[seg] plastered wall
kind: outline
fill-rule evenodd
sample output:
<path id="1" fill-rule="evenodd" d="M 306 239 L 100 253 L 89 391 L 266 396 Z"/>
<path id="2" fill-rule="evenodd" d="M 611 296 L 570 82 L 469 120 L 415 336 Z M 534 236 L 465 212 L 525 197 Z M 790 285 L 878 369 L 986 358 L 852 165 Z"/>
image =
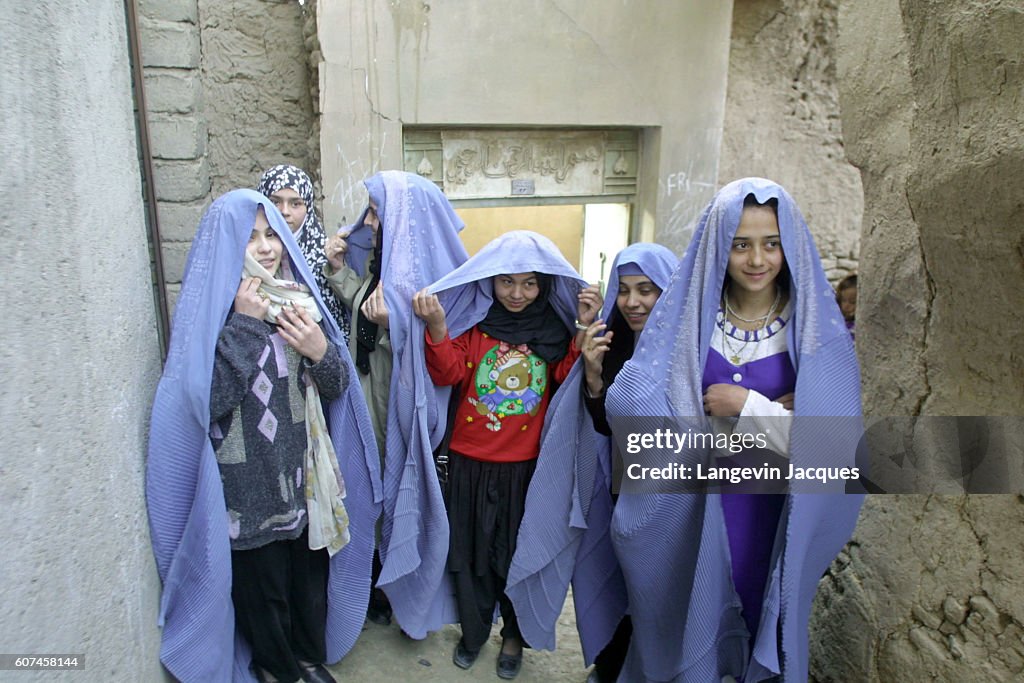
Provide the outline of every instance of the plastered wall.
<path id="1" fill-rule="evenodd" d="M 731 4 L 705 0 L 699 2 L 632 4 L 582 1 L 496 3 L 474 0 L 457 3 L 432 3 L 419 0 L 322 0 L 318 1 L 322 124 L 321 140 L 325 219 L 328 228 L 353 219 L 366 198 L 361 180 L 379 170 L 402 167 L 402 130 L 409 125 L 524 127 L 636 126 L 644 128 L 636 236 L 660 241 L 682 253 L 694 222 L 716 188 L 728 60 Z"/>
<path id="2" fill-rule="evenodd" d="M 847 155 L 861 171 L 865 193 L 856 342 L 862 366 L 865 409 L 867 415 L 1020 415 L 1024 399 L 1024 358 L 1012 330 L 1024 329 L 1024 248 L 1020 228 L 1024 215 L 1019 189 L 1024 172 L 1024 72 L 1019 39 L 1024 33 L 1024 16 L 1018 1 L 948 3 L 929 0 L 860 0 L 840 3 L 838 54 L 839 93 Z M 870 496 L 850 547 L 826 578 L 812 624 L 814 679 L 821 681 L 864 680 L 1018 681 L 1024 673 L 1024 504 L 1020 495 L 922 496 Z M 1012 476 L 1019 478 L 1024 430 L 1011 428 L 1002 436 Z"/>
<path id="3" fill-rule="evenodd" d="M 0 17 L 0 98 L 4 103 L 4 124 L 0 129 L 0 162 L 9 202 L 0 225 L 0 235 L 8 250 L 0 280 L 0 298 L 6 311 L 0 346 L 0 429 L 0 495 L 7 520 L 0 542 L 0 653 L 84 654 L 85 671 L 2 673 L 3 680 L 77 680 L 159 681 L 158 579 L 149 541 L 143 489 L 144 458 L 149 409 L 160 361 L 133 115 L 124 4 L 113 0 L 63 0 L 48 3 L 9 3 Z"/>
<path id="4" fill-rule="evenodd" d="M 833 283 L 858 268 L 863 197 L 859 171 L 847 161 L 843 141 L 836 67 L 838 0 L 738 0 L 734 3 L 725 122 L 719 176 L 721 185 L 744 176 L 763 176 L 781 183 L 797 201 L 813 233 L 827 274 Z"/>

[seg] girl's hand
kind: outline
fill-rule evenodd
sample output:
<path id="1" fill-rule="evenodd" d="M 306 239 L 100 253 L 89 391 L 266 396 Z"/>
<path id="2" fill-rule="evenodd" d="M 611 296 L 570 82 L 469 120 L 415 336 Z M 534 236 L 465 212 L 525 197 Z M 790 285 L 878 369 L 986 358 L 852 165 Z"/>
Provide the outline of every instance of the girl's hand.
<path id="1" fill-rule="evenodd" d="M 597 336 L 608 327 L 599 318 L 589 325 L 583 335 L 582 342 L 580 348 L 585 364 L 585 376 L 590 396 L 600 396 L 604 389 L 602 376 L 603 364 L 603 357 L 608 350 L 614 333 L 608 332 L 602 336 Z"/>
<path id="2" fill-rule="evenodd" d="M 745 388 L 736 385 L 721 383 L 709 386 L 703 397 L 704 408 L 707 415 L 718 417 L 734 417 L 739 415 L 746 401 L 749 391 Z"/>
<path id="3" fill-rule="evenodd" d="M 263 319 L 271 303 L 257 290 L 262 282 L 259 277 L 243 278 L 234 300 L 234 309 L 236 313 L 250 316 L 259 319 Z"/>
<path id="4" fill-rule="evenodd" d="M 361 307 L 360 311 L 363 316 L 370 321 L 386 329 L 389 329 L 389 315 L 381 283 L 380 282 Z"/>
<path id="5" fill-rule="evenodd" d="M 779 403 L 787 410 L 791 410 L 792 412 L 795 398 L 795 393 L 791 392 L 776 399 L 775 398 L 775 402 Z"/>
<path id="6" fill-rule="evenodd" d="M 441 342 L 447 334 L 446 316 L 437 296 L 428 292 L 427 287 L 414 294 L 412 303 L 414 314 L 425 322 L 432 339 L 436 343 Z"/>
<path id="7" fill-rule="evenodd" d="M 318 363 L 325 355 L 328 347 L 326 338 L 321 328 L 309 315 L 304 309 L 291 305 L 282 307 L 281 313 L 277 317 L 278 330 L 284 340 L 304 357 L 308 358 L 314 363 Z"/>
<path id="8" fill-rule="evenodd" d="M 325 245 L 325 255 L 329 263 L 334 270 L 339 270 L 344 267 L 344 257 L 348 250 L 347 241 L 349 234 L 348 232 L 342 232 L 327 238 Z"/>
<path id="9" fill-rule="evenodd" d="M 589 326 L 594 320 L 603 304 L 598 287 L 595 285 L 589 285 L 578 293 L 578 304 L 577 319 L 580 324 Z"/>

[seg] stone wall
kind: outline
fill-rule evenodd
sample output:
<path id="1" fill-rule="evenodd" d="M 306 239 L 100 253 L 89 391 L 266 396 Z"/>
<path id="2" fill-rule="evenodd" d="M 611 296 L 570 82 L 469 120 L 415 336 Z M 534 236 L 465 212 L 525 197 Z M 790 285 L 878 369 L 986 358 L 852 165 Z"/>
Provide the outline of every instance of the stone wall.
<path id="1" fill-rule="evenodd" d="M 1024 177 L 1024 66 L 1020 50 L 1024 21 L 1019 2 L 1000 0 L 950 3 L 933 0 L 862 0 L 840 4 L 838 53 L 840 98 L 847 153 L 863 177 L 865 198 L 858 308 L 858 349 L 863 371 L 865 410 L 870 415 L 1019 415 L 1024 399 L 1024 359 L 1012 335 L 1023 326 L 1020 312 L 1024 287 L 1024 206 L 1019 189 Z M 869 499 L 850 547 L 825 580 L 812 626 L 815 681 L 953 680 L 970 682 L 1020 680 L 1024 670 L 1024 496 L 877 496 Z M 1019 445 L 1024 435 L 1019 428 L 1004 436 Z"/>
<path id="2" fill-rule="evenodd" d="M 6 250 L 0 285 L 5 314 L 0 351 L 0 432 L 0 495 L 7 520 L 0 545 L 0 653 L 83 654 L 85 671 L 3 672 L 0 679 L 20 681 L 84 680 L 160 681 L 158 613 L 159 583 L 149 540 L 144 493 L 144 468 L 149 410 L 161 365 L 137 153 L 124 3 L 117 0 L 54 0 L 43 3 L 6 3 L 0 18 L 0 96 L 4 109 L 0 138 L 0 167 L 9 199 L 0 227 Z"/>
<path id="3" fill-rule="evenodd" d="M 738 0 L 734 3 L 724 132 L 718 178 L 721 185 L 742 176 L 762 176 L 779 182 L 791 193 L 802 210 L 816 240 L 828 277 L 834 282 L 858 267 L 863 197 L 859 172 L 847 161 L 843 145 L 836 72 L 837 0 Z"/>
<path id="4" fill-rule="evenodd" d="M 319 141 L 313 123 L 313 93 L 309 73 L 309 16 L 296 0 L 138 0 L 148 116 L 150 128 L 165 274 L 172 302 L 177 293 L 190 243 L 203 212 L 213 198 L 236 187 L 254 187 L 264 169 L 279 163 L 292 163 L 305 169 L 318 182 Z"/>

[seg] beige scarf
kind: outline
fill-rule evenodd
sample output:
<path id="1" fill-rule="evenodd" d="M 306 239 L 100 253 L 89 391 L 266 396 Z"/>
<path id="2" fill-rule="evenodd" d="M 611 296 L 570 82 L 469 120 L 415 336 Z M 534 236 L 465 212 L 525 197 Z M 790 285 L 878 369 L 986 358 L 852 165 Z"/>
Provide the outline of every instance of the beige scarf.
<path id="1" fill-rule="evenodd" d="M 308 288 L 292 280 L 277 279 L 259 264 L 247 251 L 243 269 L 243 277 L 257 277 L 262 281 L 258 291 L 270 301 L 270 307 L 265 317 L 267 321 L 276 324 L 276 320 L 283 306 L 291 304 L 304 309 L 317 324 L 322 320 L 322 316 Z M 281 269 L 286 270 L 283 261 Z"/>
<path id="2" fill-rule="evenodd" d="M 305 457 L 305 490 L 308 518 L 309 547 L 315 550 L 325 547 L 332 557 L 350 541 L 348 514 L 343 503 L 346 494 L 344 480 L 340 472 L 335 451 L 331 442 L 317 387 L 307 372 L 303 378 L 306 385 L 305 408 L 305 423 L 307 442 Z M 262 281 L 258 292 L 271 302 L 264 319 L 275 325 L 283 306 L 290 304 L 304 309 L 318 324 L 323 318 L 308 288 L 296 282 L 275 278 L 246 252 L 242 277 L 258 277 Z"/>

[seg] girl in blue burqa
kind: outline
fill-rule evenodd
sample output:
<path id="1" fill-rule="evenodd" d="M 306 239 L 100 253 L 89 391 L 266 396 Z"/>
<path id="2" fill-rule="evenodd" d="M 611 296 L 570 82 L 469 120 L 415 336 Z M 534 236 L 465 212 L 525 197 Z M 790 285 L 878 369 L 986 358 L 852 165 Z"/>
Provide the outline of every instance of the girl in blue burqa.
<path id="1" fill-rule="evenodd" d="M 369 588 L 369 564 L 379 497 L 378 459 L 367 412 L 357 387 L 348 382 L 355 372 L 336 323 L 326 309 L 301 251 L 280 213 L 267 198 L 251 190 L 236 190 L 217 199 L 205 213 L 190 252 L 174 319 L 169 356 L 154 401 L 147 472 L 147 498 L 153 545 L 163 585 L 160 619 L 163 629 L 161 660 L 179 681 L 232 680 L 331 681 L 324 663 L 337 660 L 349 650 L 360 632 Z"/>
<path id="2" fill-rule="evenodd" d="M 638 416 L 668 416 L 702 432 L 762 434 L 772 450 L 797 467 L 853 465 L 860 431 L 859 370 L 851 342 L 806 223 L 789 194 L 770 181 L 750 177 L 725 186 L 705 210 L 683 260 L 649 320 L 658 333 L 642 335 L 632 359 L 625 364 L 607 393 L 606 410 L 614 433 Z M 807 623 L 818 580 L 853 531 L 862 497 L 843 494 L 845 482 L 836 480 L 808 492 L 742 493 L 715 487 L 704 493 L 669 493 L 625 485 L 612 514 L 611 537 L 626 583 L 633 630 L 629 651 L 619 681 L 807 681 Z M 692 448 L 673 456 L 685 463 L 735 467 L 731 454 Z"/>
<path id="3" fill-rule="evenodd" d="M 627 652 L 631 632 L 625 588 L 608 534 L 615 496 L 611 493 L 615 462 L 610 429 L 605 418 L 604 398 L 620 369 L 631 356 L 654 307 L 679 261 L 670 250 L 658 244 L 636 243 L 620 251 L 613 261 L 602 315 L 585 330 L 578 361 L 549 409 L 534 484 L 530 489 L 506 591 L 512 601 L 526 640 L 535 648 L 554 649 L 556 629 L 571 579 L 576 618 L 585 665 L 596 664 L 587 681 L 615 681 Z"/>
<path id="4" fill-rule="evenodd" d="M 385 170 L 364 180 L 369 202 L 356 223 L 331 236 L 324 247 L 327 263 L 322 271 L 330 288 L 351 311 L 352 329 L 349 345 L 382 457 L 384 508 L 379 533 L 381 541 L 390 535 L 393 507 L 405 447 L 399 416 L 388 409 L 399 401 L 393 368 L 400 365 L 405 349 L 412 297 L 417 291 L 455 269 L 469 257 L 458 236 L 464 224 L 436 183 L 412 173 Z M 392 608 L 383 589 L 374 587 L 366 618 L 384 626 L 391 623 Z M 386 546 L 374 554 L 373 575 L 375 586 L 382 573 Z M 387 458 L 389 440 L 401 444 Z"/>
<path id="5" fill-rule="evenodd" d="M 597 288 L 587 286 L 549 240 L 532 232 L 509 232 L 494 240 L 457 270 L 416 295 L 412 307 L 427 329 L 419 338 L 432 385 L 454 387 L 455 399 L 446 464 L 438 469 L 445 479 L 448 577 L 453 583 L 456 611 L 463 633 L 452 659 L 461 668 L 471 667 L 487 639 L 497 605 L 503 617 L 502 646 L 497 662 L 497 676 L 509 679 L 519 674 L 524 644 L 515 613 L 504 589 L 528 490 L 536 463 L 547 405 L 579 355 L 578 340 L 583 333 L 574 329 L 573 318 L 585 329 L 601 306 Z"/>

